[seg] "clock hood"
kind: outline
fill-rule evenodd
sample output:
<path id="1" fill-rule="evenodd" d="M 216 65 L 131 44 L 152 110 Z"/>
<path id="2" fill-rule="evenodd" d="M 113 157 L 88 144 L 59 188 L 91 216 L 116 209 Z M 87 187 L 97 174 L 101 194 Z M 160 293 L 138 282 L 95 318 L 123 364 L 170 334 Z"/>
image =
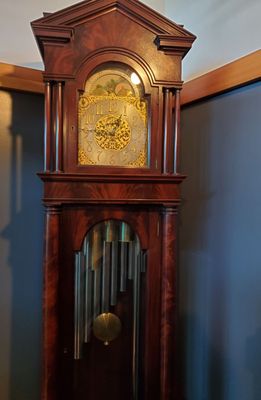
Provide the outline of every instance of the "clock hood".
<path id="1" fill-rule="evenodd" d="M 184 56 L 191 47 L 196 37 L 182 26 L 171 21 L 148 6 L 137 0 L 87 0 L 53 13 L 44 13 L 43 17 L 32 22 L 31 25 L 37 40 L 42 57 L 45 58 L 45 48 L 48 43 L 59 45 L 64 45 L 74 40 L 75 33 L 80 26 L 88 24 L 89 21 L 100 19 L 106 14 L 113 13 L 120 13 L 121 18 L 125 17 L 130 20 L 134 21 L 149 31 L 155 33 L 155 43 L 159 50 L 170 52 L 178 52 Z"/>

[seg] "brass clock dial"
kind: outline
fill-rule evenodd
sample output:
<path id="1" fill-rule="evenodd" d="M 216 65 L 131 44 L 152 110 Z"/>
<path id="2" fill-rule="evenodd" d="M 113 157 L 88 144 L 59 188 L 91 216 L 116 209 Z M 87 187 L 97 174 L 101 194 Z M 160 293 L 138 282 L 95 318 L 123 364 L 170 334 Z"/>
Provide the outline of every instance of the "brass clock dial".
<path id="1" fill-rule="evenodd" d="M 131 131 L 128 123 L 126 119 L 123 119 L 123 115 L 116 114 L 114 115 L 106 115 L 100 118 L 97 122 L 95 128 L 95 140 L 98 145 L 103 149 L 107 150 L 111 149 L 115 150 L 119 150 L 123 149 L 127 146 L 131 139 Z"/>
<path id="2" fill-rule="evenodd" d="M 136 74 L 132 73 L 132 80 L 131 75 L 115 69 L 111 70 L 106 69 L 93 75 L 87 82 L 85 92 L 79 97 L 78 120 L 78 129 L 79 133 L 78 142 L 78 163 L 81 165 L 93 165 L 135 167 L 148 167 L 148 105 L 147 101 L 142 94 L 142 89 L 139 79 Z M 136 82 L 136 86 L 132 81 Z"/>

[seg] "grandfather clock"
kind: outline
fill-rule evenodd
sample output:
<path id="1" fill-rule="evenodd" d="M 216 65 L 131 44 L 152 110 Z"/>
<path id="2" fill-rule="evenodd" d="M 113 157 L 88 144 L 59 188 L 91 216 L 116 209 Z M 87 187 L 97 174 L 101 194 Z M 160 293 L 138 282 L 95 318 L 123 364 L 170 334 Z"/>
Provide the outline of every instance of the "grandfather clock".
<path id="1" fill-rule="evenodd" d="M 180 184 L 184 178 L 179 171 L 181 60 L 193 44 L 195 37 L 181 26 L 170 21 L 137 0 L 88 0 L 36 20 L 31 24 L 45 64 L 45 125 L 44 172 L 38 173 L 44 184 L 44 203 L 46 211 L 45 245 L 44 249 L 43 368 L 42 400 L 179 400 L 176 361 L 176 277 L 177 265 L 176 246 L 178 209 L 180 202 Z"/>

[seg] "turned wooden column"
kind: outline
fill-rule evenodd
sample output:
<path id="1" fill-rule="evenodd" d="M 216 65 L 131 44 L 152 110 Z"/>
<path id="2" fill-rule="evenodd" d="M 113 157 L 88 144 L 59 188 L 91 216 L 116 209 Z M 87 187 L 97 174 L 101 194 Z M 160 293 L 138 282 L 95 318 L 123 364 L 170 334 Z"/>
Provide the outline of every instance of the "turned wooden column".
<path id="1" fill-rule="evenodd" d="M 55 155 L 55 171 L 58 172 L 62 172 L 63 168 L 63 85 L 62 81 L 57 83 L 56 92 L 56 124 L 55 141 L 56 147 L 55 145 L 56 150 Z"/>
<path id="2" fill-rule="evenodd" d="M 44 143 L 44 171 L 47 172 L 51 171 L 51 118 L 51 86 L 50 82 L 46 82 L 45 85 L 45 122 Z"/>
<path id="3" fill-rule="evenodd" d="M 44 151 L 44 172 L 63 172 L 63 93 L 64 83 L 62 82 L 47 81 L 45 84 L 45 127 L 44 144 L 45 142 Z"/>
<path id="4" fill-rule="evenodd" d="M 45 237 L 44 252 L 44 276 L 43 311 L 43 363 L 42 380 L 43 384 L 42 393 L 42 400 L 56 400 L 57 396 L 56 392 L 57 386 L 57 369 L 58 357 L 57 353 L 58 347 L 58 295 L 59 273 L 59 222 L 60 208 L 55 206 L 46 206 L 46 213 Z"/>
<path id="5" fill-rule="evenodd" d="M 180 171 L 180 90 L 176 90 L 175 93 L 175 97 L 174 118 L 174 173 L 179 173 Z"/>
<path id="6" fill-rule="evenodd" d="M 173 131 L 172 116 L 173 94 L 169 88 L 165 88 L 163 94 L 164 92 L 164 148 L 163 161 L 164 159 L 163 166 L 163 172 L 166 174 L 173 173 L 174 163 L 174 138 Z"/>
<path id="7" fill-rule="evenodd" d="M 177 210 L 171 207 L 162 209 L 162 268 L 161 299 L 161 341 L 160 345 L 161 349 L 161 400 L 177 400 L 177 383 L 175 367 L 176 347 L 176 341 L 177 337 L 176 332 L 176 299 L 177 253 Z"/>

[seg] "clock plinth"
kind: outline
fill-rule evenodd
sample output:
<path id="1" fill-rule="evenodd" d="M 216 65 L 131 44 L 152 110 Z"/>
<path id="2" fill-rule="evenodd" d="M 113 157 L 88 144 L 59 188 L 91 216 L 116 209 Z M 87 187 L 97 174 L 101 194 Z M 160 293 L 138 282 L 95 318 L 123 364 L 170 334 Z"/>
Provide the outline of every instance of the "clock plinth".
<path id="1" fill-rule="evenodd" d="M 137 0 L 90 0 L 49 15 L 31 23 L 45 63 L 44 81 L 46 86 L 45 107 L 45 153 L 44 172 L 38 173 L 44 184 L 44 203 L 46 210 L 44 269 L 45 284 L 44 289 L 43 380 L 42 400 L 78 399 L 100 400 L 108 397 L 117 400 L 180 400 L 177 373 L 176 273 L 177 269 L 177 218 L 180 201 L 180 184 L 185 177 L 179 170 L 181 61 L 195 39 L 193 35 L 180 26 L 168 20 Z"/>

